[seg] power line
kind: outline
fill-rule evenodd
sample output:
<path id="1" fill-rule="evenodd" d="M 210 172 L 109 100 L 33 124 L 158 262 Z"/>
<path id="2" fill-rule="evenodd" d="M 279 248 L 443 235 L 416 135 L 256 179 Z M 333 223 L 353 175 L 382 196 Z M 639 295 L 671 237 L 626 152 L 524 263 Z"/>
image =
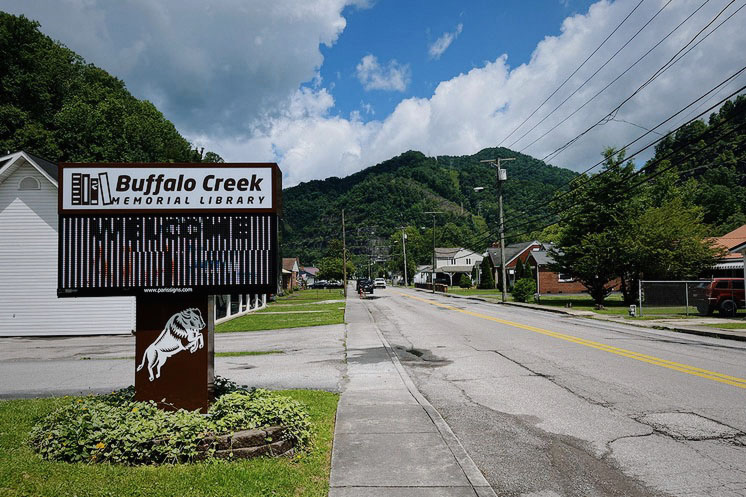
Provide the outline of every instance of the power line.
<path id="1" fill-rule="evenodd" d="M 543 158 L 544 161 L 550 160 L 566 149 L 596 127 L 604 123 L 608 118 L 613 116 L 629 101 L 682 58 L 675 59 L 681 53 L 698 38 L 700 34 L 716 21 L 736 0 L 732 0 L 693 37 L 662 66 L 630 95 L 621 102 L 613 109 L 598 121 L 569 141 Z M 649 51 L 639 59 L 619 76 L 575 111 L 550 129 L 526 147 L 521 150 L 521 152 L 565 122 L 594 99 L 602 92 L 617 80 L 667 38 L 685 22 L 692 16 L 689 16 Z M 735 15 L 743 6 L 732 14 L 713 30 L 710 34 L 721 27 L 724 23 Z"/>
<path id="2" fill-rule="evenodd" d="M 698 98 L 688 104 L 648 131 L 619 149 L 621 151 L 627 149 L 652 132 L 666 123 L 670 121 L 703 98 L 727 84 L 746 70 L 746 65 L 739 70 L 708 91 Z M 737 94 L 746 89 L 746 85 L 733 92 L 693 118 L 663 136 L 630 155 L 628 159 L 632 158 L 671 135 L 680 129 L 690 124 Z M 556 188 L 554 193 L 576 181 L 592 170 L 604 163 L 605 159 L 602 159 L 580 173 L 579 177 L 574 178 L 570 181 Z M 552 197 L 535 207 L 540 208 L 548 205 L 556 200 L 556 197 Z M 560 197 L 569 194 L 572 189 L 561 194 Z M 586 182 L 598 177 L 598 175 L 586 179 Z M 573 187 L 577 188 L 583 184 Z"/>
<path id="3" fill-rule="evenodd" d="M 511 148 L 534 130 L 551 116 L 588 83 L 625 48 L 665 9 L 673 0 L 670 0 L 660 8 L 640 29 L 609 58 L 590 76 L 558 105 L 553 109 L 529 130 L 511 143 L 507 148 Z M 711 0 L 705 0 L 700 9 L 709 1 Z M 698 9 L 691 15 L 694 15 L 699 9 Z M 533 142 L 527 146 L 529 146 L 535 142 Z"/>
<path id="4" fill-rule="evenodd" d="M 532 111 L 530 115 L 497 144 L 500 146 L 528 121 L 532 117 L 585 65 L 604 45 L 631 16 L 640 6 L 645 0 L 641 0 L 616 27 L 576 69 L 549 95 L 541 104 Z M 638 32 L 623 46 L 626 46 L 639 32 Z M 655 14 L 654 18 L 659 14 L 662 9 Z M 670 0 L 663 8 L 673 1 Z M 649 21 L 645 26 L 651 22 Z"/>

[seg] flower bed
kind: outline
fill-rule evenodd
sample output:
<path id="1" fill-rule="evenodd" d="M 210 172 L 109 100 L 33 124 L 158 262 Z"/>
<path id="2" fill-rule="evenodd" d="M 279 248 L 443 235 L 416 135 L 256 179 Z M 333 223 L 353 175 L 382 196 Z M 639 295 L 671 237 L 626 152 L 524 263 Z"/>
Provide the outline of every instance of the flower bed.
<path id="1" fill-rule="evenodd" d="M 183 463 L 213 457 L 230 457 L 230 446 L 225 446 L 226 440 L 233 440 L 238 432 L 254 430 L 263 435 L 266 443 L 252 445 L 258 450 L 241 452 L 259 455 L 276 455 L 287 452 L 291 448 L 302 448 L 309 442 L 310 432 L 309 417 L 303 404 L 289 398 L 261 389 L 246 390 L 231 388 L 230 383 L 224 393 L 211 405 L 207 416 L 184 410 L 169 412 L 158 409 L 154 402 L 133 402 L 131 388 L 105 396 L 94 396 L 78 399 L 56 410 L 37 423 L 31 432 L 30 444 L 44 459 L 69 462 L 108 463 L 128 465 Z M 266 445 L 271 447 L 267 449 L 258 448 Z"/>

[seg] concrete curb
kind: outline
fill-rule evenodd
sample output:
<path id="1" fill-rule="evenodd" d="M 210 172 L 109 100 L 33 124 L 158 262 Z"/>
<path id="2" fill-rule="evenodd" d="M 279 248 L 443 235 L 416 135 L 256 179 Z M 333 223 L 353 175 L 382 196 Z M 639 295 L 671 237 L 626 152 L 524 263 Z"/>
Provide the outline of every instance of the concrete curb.
<path id="1" fill-rule="evenodd" d="M 593 313 L 585 314 L 584 310 L 582 315 L 576 311 L 574 312 L 559 308 L 552 308 L 536 305 L 511 302 L 497 303 L 482 298 L 448 294 L 436 291 L 436 295 L 446 296 L 450 298 L 474 300 L 497 305 L 505 305 L 540 311 L 566 315 L 566 316 L 586 318 L 602 321 L 628 325 L 646 329 L 652 329 L 660 331 L 671 331 L 681 333 L 707 337 L 739 341 L 746 341 L 746 333 L 741 334 L 724 331 L 692 328 L 687 328 L 676 326 L 669 326 L 660 323 L 650 324 L 643 324 L 642 322 L 622 321 L 604 318 L 600 315 Z M 432 294 L 431 291 L 420 289 L 414 289 L 418 291 Z"/>
<path id="2" fill-rule="evenodd" d="M 402 365 L 393 349 L 378 327 L 375 326 L 376 333 L 399 374 L 410 393 L 422 407 L 433 422 L 463 471 L 470 484 L 480 497 L 496 497 L 495 493 L 478 468 L 461 444 L 456 436 L 440 414 L 419 391 Z"/>

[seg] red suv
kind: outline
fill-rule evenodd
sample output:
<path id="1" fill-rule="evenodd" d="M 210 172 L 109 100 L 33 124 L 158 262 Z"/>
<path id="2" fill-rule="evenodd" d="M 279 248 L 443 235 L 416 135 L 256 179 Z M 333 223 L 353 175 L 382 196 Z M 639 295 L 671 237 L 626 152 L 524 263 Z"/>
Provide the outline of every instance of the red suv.
<path id="1" fill-rule="evenodd" d="M 709 315 L 718 310 L 719 314 L 724 317 L 731 317 L 736 315 L 738 309 L 746 307 L 743 278 L 716 278 L 711 281 L 703 281 L 701 284 L 691 288 L 691 298 L 696 305 L 700 314 Z"/>

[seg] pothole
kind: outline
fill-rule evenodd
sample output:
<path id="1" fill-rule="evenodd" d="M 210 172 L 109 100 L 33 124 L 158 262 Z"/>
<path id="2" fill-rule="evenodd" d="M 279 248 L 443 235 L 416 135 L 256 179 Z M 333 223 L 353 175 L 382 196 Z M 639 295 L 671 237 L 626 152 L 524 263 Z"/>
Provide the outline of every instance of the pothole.
<path id="1" fill-rule="evenodd" d="M 649 425 L 655 430 L 678 440 L 689 440 L 693 441 L 723 439 L 735 439 L 745 435 L 741 431 L 713 420 L 704 417 L 695 413 L 687 412 L 663 412 L 646 414 L 636 419 L 640 422 Z"/>
<path id="2" fill-rule="evenodd" d="M 399 346 L 395 346 L 396 352 L 401 361 L 411 366 L 436 367 L 446 366 L 452 363 L 452 361 L 437 356 L 428 350 L 412 348 L 406 348 Z"/>

